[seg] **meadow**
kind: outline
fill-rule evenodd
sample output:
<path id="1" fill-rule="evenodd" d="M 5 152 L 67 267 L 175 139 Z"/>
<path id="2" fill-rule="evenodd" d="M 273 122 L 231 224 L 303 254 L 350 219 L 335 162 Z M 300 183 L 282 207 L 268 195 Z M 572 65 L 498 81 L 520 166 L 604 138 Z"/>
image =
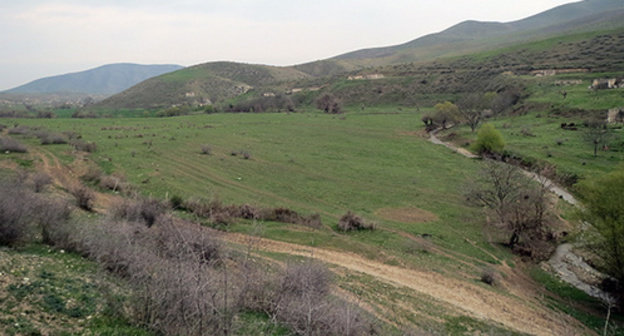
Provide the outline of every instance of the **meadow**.
<path id="1" fill-rule="evenodd" d="M 281 207 L 294 210 L 304 215 L 319 213 L 323 223 L 320 229 L 268 221 L 238 220 L 228 225 L 214 224 L 185 212 L 178 215 L 233 234 L 242 233 L 296 245 L 277 246 L 273 251 L 258 252 L 263 256 L 279 262 L 298 257 L 316 257 L 335 265 L 331 268 L 338 276 L 338 286 L 370 304 L 374 313 L 391 319 L 390 325 L 416 325 L 425 330 L 444 330 L 451 334 L 464 334 L 474 329 L 508 333 L 501 324 L 493 321 L 482 321 L 453 309 L 431 296 L 416 292 L 406 287 L 388 287 L 386 280 L 373 279 L 365 273 L 374 274 L 376 268 L 366 269 L 369 259 L 389 269 L 425 270 L 459 283 L 465 283 L 487 293 L 511 300 L 523 300 L 519 292 L 508 293 L 506 288 L 523 279 L 532 266 L 518 265 L 511 252 L 500 245 L 507 238 L 486 226 L 487 220 L 481 209 L 468 205 L 465 195 L 466 186 L 473 182 L 483 163 L 479 160 L 468 159 L 448 149 L 430 143 L 421 123 L 422 111 L 391 107 L 378 107 L 336 116 L 319 113 L 201 114 L 168 118 L 30 119 L 3 120 L 4 124 L 43 128 L 52 132 L 73 132 L 82 136 L 82 141 L 97 143 L 97 151 L 86 155 L 65 144 L 41 146 L 38 139 L 23 135 L 11 136 L 29 146 L 30 152 L 25 154 L 4 154 L 3 163 L 14 162 L 28 170 L 56 160 L 75 175 L 89 167 L 97 167 L 104 173 L 121 177 L 137 187 L 144 196 L 167 201 L 175 196 L 185 199 L 219 200 L 225 204 L 249 204 L 255 207 Z M 534 281 L 555 285 L 549 295 L 545 305 L 558 304 L 551 314 L 563 311 L 584 314 L 574 303 L 559 301 L 557 293 L 571 290 L 549 276 L 540 274 Z M 375 230 L 344 233 L 337 229 L 338 219 L 349 210 L 377 224 Z M 485 269 L 494 269 L 503 285 L 491 287 L 479 281 Z M 598 328 L 600 317 L 584 313 L 591 328 Z M 598 308 L 597 301 L 575 292 L 577 296 Z M 353 261 L 331 260 L 353 254 Z M 547 120 L 528 115 L 517 120 Z M 388 302 L 398 301 L 402 303 L 388 311 Z M 364 273 L 345 272 L 345 268 L 359 270 L 362 266 Z M 343 253 L 335 256 L 328 251 Z"/>

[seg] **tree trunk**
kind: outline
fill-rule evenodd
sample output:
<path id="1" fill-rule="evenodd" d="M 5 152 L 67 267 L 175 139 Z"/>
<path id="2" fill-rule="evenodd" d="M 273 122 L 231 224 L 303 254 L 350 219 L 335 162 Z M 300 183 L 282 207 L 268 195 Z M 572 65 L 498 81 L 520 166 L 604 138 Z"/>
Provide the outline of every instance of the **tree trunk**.
<path id="1" fill-rule="evenodd" d="M 511 236 L 509 242 L 509 247 L 513 249 L 514 246 L 518 243 L 519 239 L 518 233 L 515 231 L 514 231 Z"/>

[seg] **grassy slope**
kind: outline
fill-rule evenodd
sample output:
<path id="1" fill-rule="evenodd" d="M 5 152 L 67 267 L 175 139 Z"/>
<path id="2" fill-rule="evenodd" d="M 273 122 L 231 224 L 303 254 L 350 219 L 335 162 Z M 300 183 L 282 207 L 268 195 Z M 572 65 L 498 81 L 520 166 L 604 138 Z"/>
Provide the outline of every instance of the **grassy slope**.
<path id="1" fill-rule="evenodd" d="M 263 236 L 280 240 L 353 252 L 394 265 L 435 270 L 450 277 L 477 281 L 482 268 L 503 262 L 512 263 L 508 252 L 489 244 L 483 234 L 481 212 L 464 204 L 461 187 L 470 181 L 481 164 L 431 144 L 414 132 L 420 128 L 420 113 L 381 108 L 365 114 L 348 114 L 345 119 L 319 114 L 236 114 L 202 115 L 162 119 L 106 119 L 86 120 L 60 119 L 46 120 L 46 127 L 52 130 L 72 130 L 82 134 L 86 140 L 97 142 L 99 150 L 91 157 L 109 171 L 123 173 L 145 193 L 160 198 L 177 194 L 187 197 L 218 197 L 226 202 L 245 203 L 268 206 L 286 206 L 305 213 L 320 212 L 327 227 L 318 231 L 285 224 L 240 222 L 229 227 L 230 231 L 253 232 L 260 228 Z M 343 235 L 332 230 L 339 217 L 348 209 L 378 221 L 380 230 Z M 440 218 L 427 223 L 405 223 L 388 220 L 377 215 L 378 208 L 408 207 L 424 208 Z M 369 299 L 384 304 L 398 294 L 372 279 L 353 282 L 348 276 L 340 281 L 341 286 L 367 297 L 373 293 L 380 293 Z M 487 330 L 488 326 L 452 314 L 443 316 L 442 322 L 429 318 L 416 318 L 416 323 L 433 323 L 433 329 L 446 328 L 452 334 L 463 334 L 472 328 Z M 409 306 L 429 316 L 440 316 L 445 308 L 426 298 L 414 297 Z M 424 233 L 433 234 L 431 241 L 444 254 L 408 239 L 404 235 L 419 235 Z M 62 159 L 71 160 L 67 145 L 44 147 Z M 408 308 L 396 308 L 399 319 L 415 319 Z M 200 147 L 203 143 L 212 146 L 213 156 L 200 155 Z M 231 154 L 232 150 L 251 153 L 250 161 Z M 21 124 L 41 125 L 41 120 L 16 120 Z M 562 304 L 565 309 L 576 311 L 573 305 Z M 22 139 L 25 143 L 36 144 L 34 140 Z"/>
<path id="2" fill-rule="evenodd" d="M 134 108 L 167 107 L 176 104 L 188 103 L 193 104 L 204 103 L 208 100 L 215 102 L 236 96 L 251 88 L 288 80 L 295 80 L 304 78 L 308 75 L 293 68 L 277 67 L 226 62 L 216 62 L 197 65 L 147 80 L 119 94 L 105 100 L 95 106 L 97 108 Z M 190 97 L 186 93 L 193 93 Z"/>
<path id="3" fill-rule="evenodd" d="M 526 100 L 527 106 L 535 106 L 522 116 L 502 116 L 490 120 L 503 135 L 507 144 L 506 149 L 523 157 L 551 163 L 566 172 L 576 174 L 583 178 L 605 173 L 617 168 L 624 160 L 624 133 L 622 129 L 613 129 L 608 151 L 599 151 L 598 157 L 593 157 L 593 145 L 584 138 L 583 122 L 598 115 L 606 118 L 606 113 L 600 112 L 611 108 L 624 107 L 624 88 L 595 91 L 587 89 L 594 78 L 604 78 L 624 75 L 620 73 L 579 74 L 571 74 L 542 78 L 523 78 L 529 85 L 528 90 L 530 95 Z M 469 127 L 453 128 L 447 133 L 455 133 L 454 141 L 461 146 L 475 139 L 476 135 L 471 133 Z M 582 84 L 563 86 L 554 85 L 559 80 L 581 80 Z M 561 129 L 561 123 L 576 123 L 579 129 L 575 131 Z M 587 110 L 584 112 L 568 112 L 575 109 Z M 563 98 L 561 91 L 567 91 L 567 98 Z"/>
<path id="4" fill-rule="evenodd" d="M 0 332 L 4 335 L 77 335 L 82 334 L 111 335 L 152 335 L 148 331 L 133 327 L 118 316 L 113 303 L 117 300 L 126 300 L 128 295 L 119 282 L 112 277 L 97 271 L 97 265 L 78 256 L 39 245 L 32 245 L 15 250 L 0 247 L 0 313 Z"/>

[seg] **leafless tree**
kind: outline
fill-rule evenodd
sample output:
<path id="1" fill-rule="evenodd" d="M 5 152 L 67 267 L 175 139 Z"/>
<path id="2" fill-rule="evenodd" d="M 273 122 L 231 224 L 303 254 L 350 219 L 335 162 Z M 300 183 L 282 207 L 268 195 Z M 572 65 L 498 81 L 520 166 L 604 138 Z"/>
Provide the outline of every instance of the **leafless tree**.
<path id="1" fill-rule="evenodd" d="M 459 101 L 457 105 L 459 114 L 466 124 L 470 126 L 472 132 L 474 132 L 482 120 L 484 115 L 484 110 L 488 107 L 487 102 L 483 95 L 479 94 L 470 94 L 465 96 Z"/>
<path id="2" fill-rule="evenodd" d="M 507 164 L 491 161 L 487 161 L 477 181 L 469 186 L 467 196 L 470 201 L 494 212 L 498 226 L 506 230 L 510 233 L 508 244 L 512 249 L 522 240 L 529 244 L 536 240 L 541 239 L 544 233 L 543 228 L 546 210 L 546 195 L 548 187 L 546 183 L 532 183 L 517 167 Z"/>

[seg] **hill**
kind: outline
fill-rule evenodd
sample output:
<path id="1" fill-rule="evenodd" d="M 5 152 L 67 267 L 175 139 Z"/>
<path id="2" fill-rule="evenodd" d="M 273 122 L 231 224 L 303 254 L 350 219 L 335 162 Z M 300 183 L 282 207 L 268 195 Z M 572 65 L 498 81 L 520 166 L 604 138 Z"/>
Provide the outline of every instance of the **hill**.
<path id="1" fill-rule="evenodd" d="M 182 104 L 201 105 L 209 105 L 245 93 L 251 89 L 262 86 L 274 85 L 283 82 L 307 78 L 311 76 L 292 67 L 278 67 L 228 62 L 214 62 L 197 65 L 149 79 L 119 94 L 104 100 L 97 107 L 122 108 L 156 108 Z"/>
<path id="2" fill-rule="evenodd" d="M 112 95 L 120 92 L 132 86 L 149 78 L 173 71 L 181 69 L 183 66 L 175 65 L 145 65 L 124 63 L 106 65 L 84 71 L 49 77 L 39 79 L 18 87 L 5 91 L 5 93 L 28 94 L 74 93 L 87 94 Z"/>
<path id="3" fill-rule="evenodd" d="M 340 92 L 346 103 L 409 103 L 425 94 L 456 93 L 468 91 L 467 86 L 476 87 L 505 71 L 518 71 L 526 73 L 534 69 L 567 67 L 588 68 L 604 70 L 616 65 L 613 57 L 617 58 L 618 48 L 610 43 L 608 50 L 601 48 L 601 43 L 609 43 L 596 37 L 602 34 L 618 40 L 617 34 L 624 25 L 624 2 L 609 0 L 587 0 L 557 7 L 545 12 L 520 20 L 506 23 L 469 21 L 463 22 L 442 32 L 422 37 L 398 46 L 360 50 L 324 60 L 287 67 L 281 67 L 223 62 L 205 63 L 148 80 L 120 94 L 105 100 L 96 106 L 102 108 L 163 108 L 182 105 L 235 105 L 239 100 L 248 101 L 255 99 L 254 104 L 283 106 L 282 103 L 268 103 L 256 101 L 265 93 L 286 93 L 301 88 L 304 93 L 292 96 L 296 104 L 311 102 L 309 92 L 324 88 Z M 346 82 L 348 75 L 384 73 L 385 80 Z M 603 55 L 597 60 L 594 55 Z M 564 46 L 560 41 L 568 41 Z M 404 99 L 408 95 L 414 99 Z"/>
<path id="4" fill-rule="evenodd" d="M 438 33 L 427 35 L 400 45 L 378 48 L 363 49 L 337 56 L 333 60 L 346 61 L 360 66 L 395 64 L 429 60 L 437 57 L 448 56 L 454 56 L 499 47 L 525 41 L 529 41 L 561 35 L 620 27 L 624 25 L 624 3 L 620 1 L 604 0 L 587 0 L 579 2 L 563 5 L 530 17 L 520 20 L 506 23 L 498 22 L 465 21 Z"/>

